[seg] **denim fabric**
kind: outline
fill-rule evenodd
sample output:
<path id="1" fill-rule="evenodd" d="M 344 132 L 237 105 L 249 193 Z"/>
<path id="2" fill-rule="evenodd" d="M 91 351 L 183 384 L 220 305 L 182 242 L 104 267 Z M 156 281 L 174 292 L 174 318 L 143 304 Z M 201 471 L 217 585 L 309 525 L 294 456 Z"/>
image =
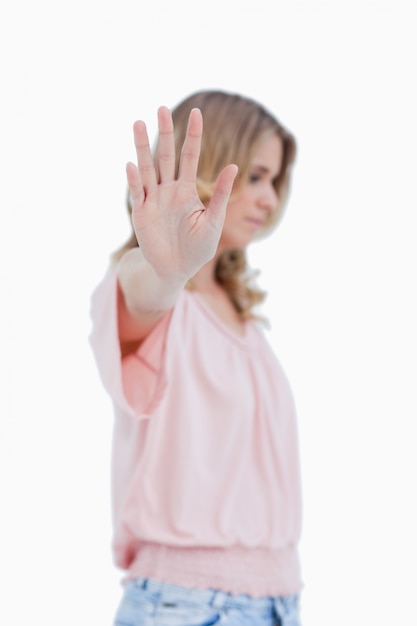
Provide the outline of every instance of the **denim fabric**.
<path id="1" fill-rule="evenodd" d="M 114 621 L 114 626 L 212 626 L 216 625 L 233 626 L 301 626 L 299 614 L 299 595 L 270 598 L 252 598 L 247 595 L 234 595 L 219 591 L 190 589 L 147 579 L 136 579 L 128 583 Z"/>

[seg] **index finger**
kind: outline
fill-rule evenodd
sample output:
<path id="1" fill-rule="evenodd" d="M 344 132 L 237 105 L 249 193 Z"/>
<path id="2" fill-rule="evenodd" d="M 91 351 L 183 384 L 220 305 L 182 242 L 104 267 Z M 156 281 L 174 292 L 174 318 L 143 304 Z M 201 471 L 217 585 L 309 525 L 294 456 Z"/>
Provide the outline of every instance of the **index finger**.
<path id="1" fill-rule="evenodd" d="M 200 154 L 203 125 L 203 121 L 201 111 L 195 108 L 190 111 L 186 135 L 181 152 L 178 177 L 187 182 L 195 182 L 197 174 L 198 164 Z"/>

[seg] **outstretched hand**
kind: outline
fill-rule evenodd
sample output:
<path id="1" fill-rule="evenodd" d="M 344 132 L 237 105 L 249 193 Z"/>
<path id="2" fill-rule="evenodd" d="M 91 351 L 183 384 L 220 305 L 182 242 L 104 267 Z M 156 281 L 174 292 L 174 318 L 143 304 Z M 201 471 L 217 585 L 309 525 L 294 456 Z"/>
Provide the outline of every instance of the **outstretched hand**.
<path id="1" fill-rule="evenodd" d="M 186 135 L 180 157 L 178 176 L 175 178 L 175 149 L 172 117 L 168 108 L 162 106 L 158 111 L 159 140 L 157 157 L 159 172 L 158 179 L 145 125 L 141 120 L 134 123 L 134 135 L 138 164 L 128 163 L 126 170 L 132 202 L 132 223 L 139 245 L 146 260 L 160 277 L 183 276 L 186 281 L 215 255 L 223 226 L 226 208 L 237 172 L 237 166 L 232 164 L 224 168 L 218 176 L 212 197 L 207 207 L 202 204 L 197 192 L 196 181 L 202 134 L 203 123 L 201 111 L 195 108 L 190 113 Z"/>

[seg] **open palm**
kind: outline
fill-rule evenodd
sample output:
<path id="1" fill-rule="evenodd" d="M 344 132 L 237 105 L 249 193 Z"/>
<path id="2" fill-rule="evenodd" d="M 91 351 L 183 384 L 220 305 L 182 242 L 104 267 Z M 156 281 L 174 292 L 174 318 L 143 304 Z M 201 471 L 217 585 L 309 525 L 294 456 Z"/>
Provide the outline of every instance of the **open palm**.
<path id="1" fill-rule="evenodd" d="M 158 111 L 159 141 L 157 154 L 159 173 L 158 180 L 145 125 L 141 120 L 134 124 L 134 133 L 138 164 L 127 163 L 127 177 L 132 200 L 132 221 L 136 236 L 144 256 L 159 276 L 182 275 L 187 279 L 194 275 L 200 267 L 209 261 L 215 254 L 223 226 L 226 208 L 237 171 L 236 165 L 228 165 L 218 176 L 210 203 L 205 207 L 201 202 L 197 192 L 196 180 L 202 133 L 203 122 L 201 113 L 197 108 L 191 111 L 186 135 L 180 158 L 178 176 L 175 178 L 175 151 L 172 116 L 169 110 L 162 106 Z"/>

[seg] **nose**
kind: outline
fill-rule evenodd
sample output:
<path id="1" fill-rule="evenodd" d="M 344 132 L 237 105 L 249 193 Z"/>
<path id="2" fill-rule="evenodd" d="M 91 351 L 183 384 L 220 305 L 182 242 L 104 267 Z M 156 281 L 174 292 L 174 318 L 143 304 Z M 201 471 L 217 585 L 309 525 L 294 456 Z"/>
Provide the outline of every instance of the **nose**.
<path id="1" fill-rule="evenodd" d="M 264 210 L 268 212 L 272 212 L 276 208 L 278 204 L 278 196 L 274 186 L 268 183 L 262 191 L 259 198 L 258 205 Z"/>

